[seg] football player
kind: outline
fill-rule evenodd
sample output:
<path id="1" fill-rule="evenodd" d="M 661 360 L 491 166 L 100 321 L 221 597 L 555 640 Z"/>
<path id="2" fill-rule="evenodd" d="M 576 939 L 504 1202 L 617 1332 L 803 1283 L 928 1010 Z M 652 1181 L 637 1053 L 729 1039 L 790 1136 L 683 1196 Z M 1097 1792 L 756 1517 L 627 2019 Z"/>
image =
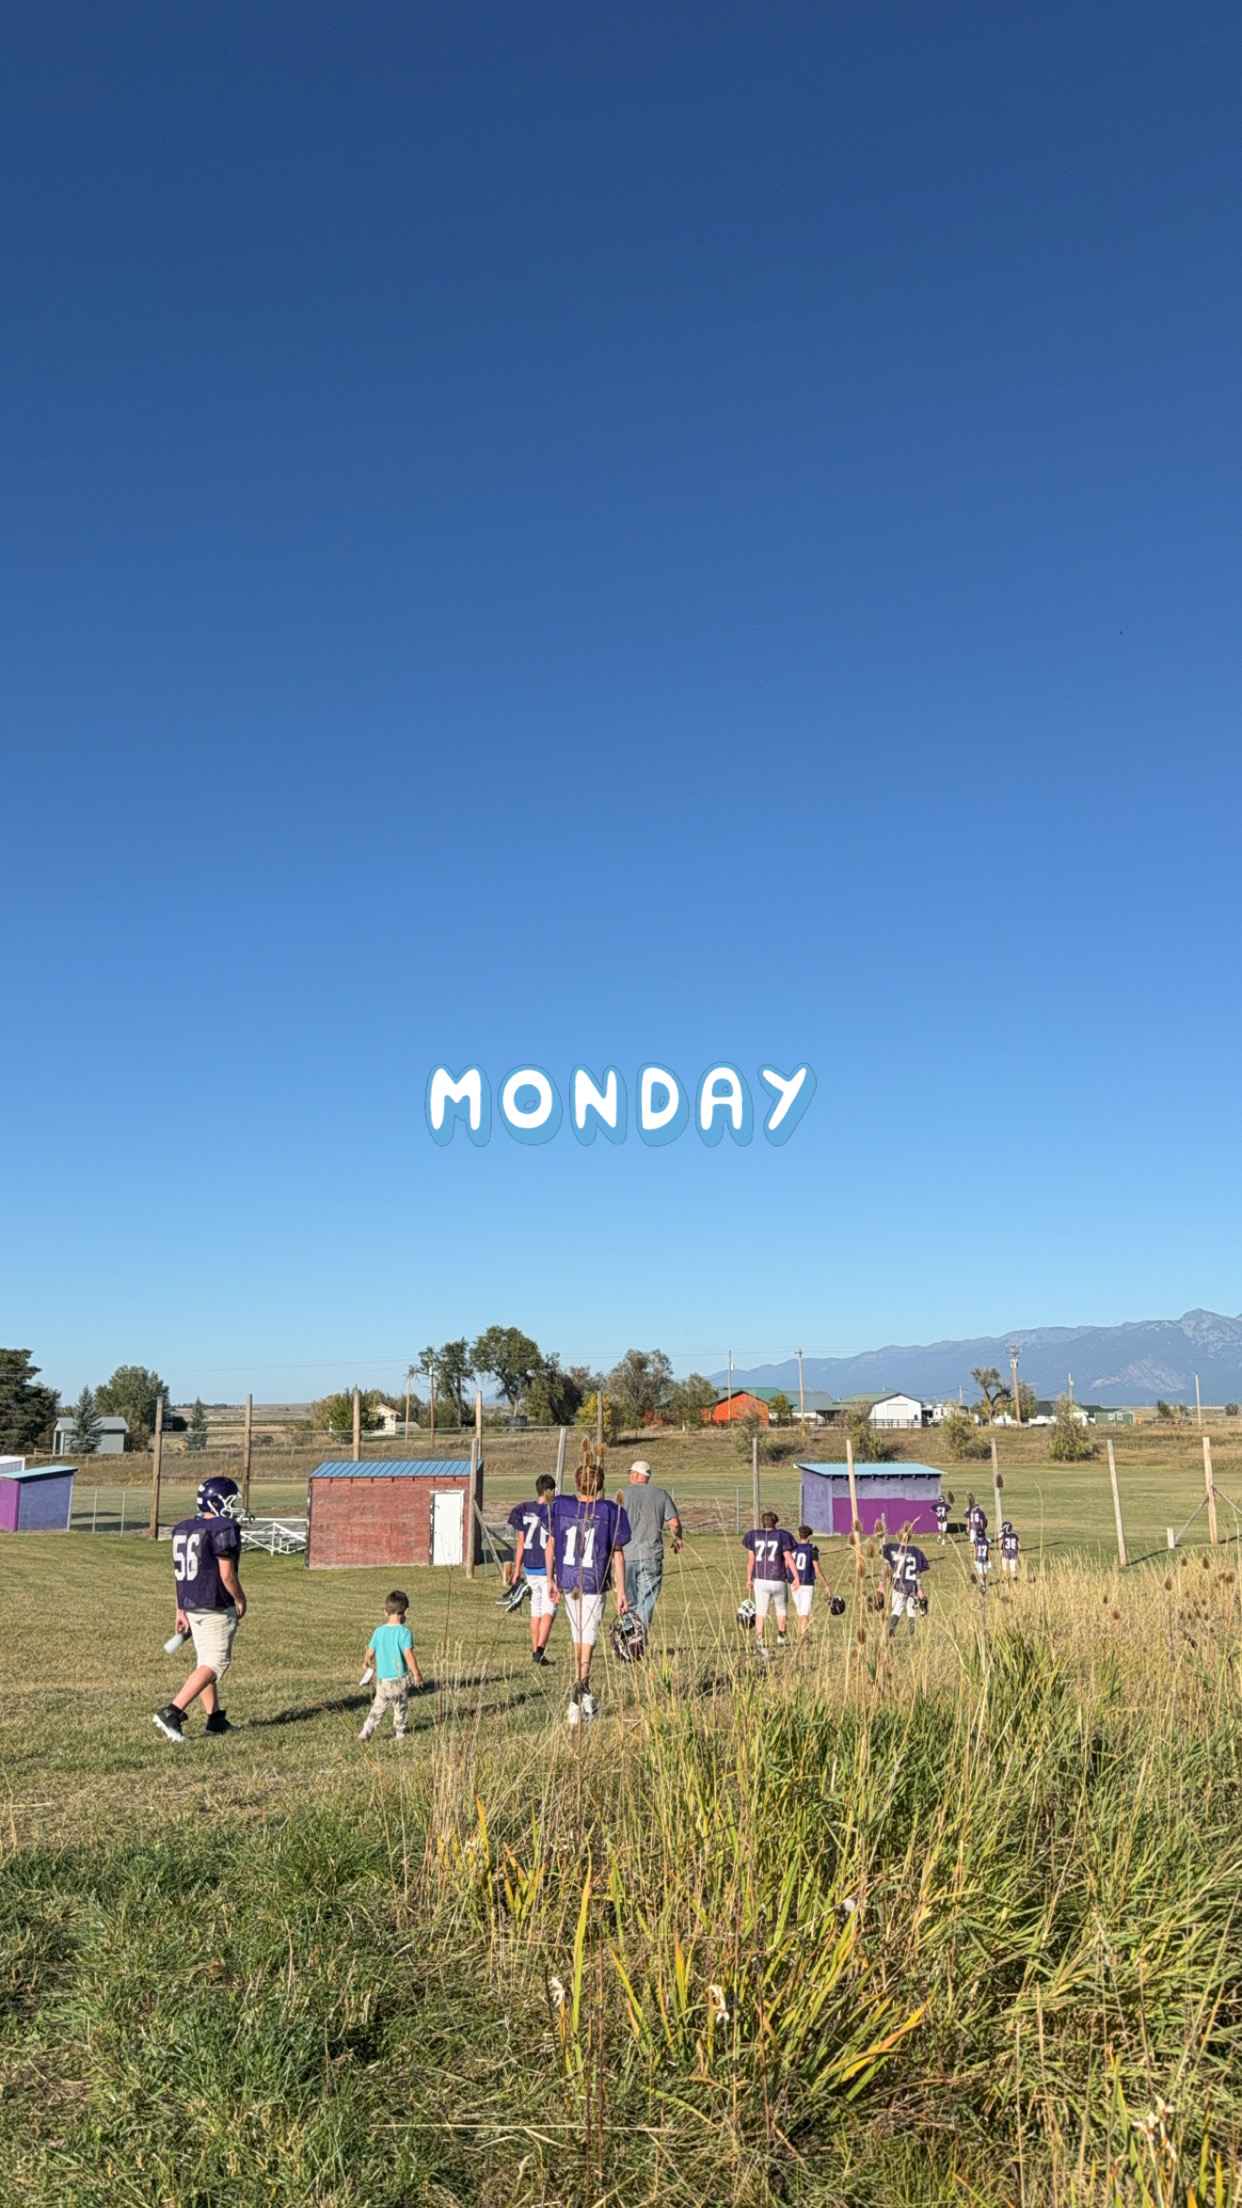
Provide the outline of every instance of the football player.
<path id="1" fill-rule="evenodd" d="M 949 1521 L 949 1506 L 947 1500 L 941 1499 L 936 1502 L 935 1507 L 936 1528 L 939 1542 L 943 1545 L 947 1537 Z"/>
<path id="2" fill-rule="evenodd" d="M 185 1711 L 199 1697 L 207 1714 L 206 1732 L 213 1736 L 235 1731 L 219 1701 L 217 1688 L 230 1666 L 232 1642 L 240 1619 L 246 1614 L 247 1601 L 239 1579 L 241 1496 L 237 1483 L 228 1476 L 212 1476 L 202 1482 L 196 1496 L 197 1515 L 180 1521 L 173 1531 L 171 1549 L 176 1595 L 176 1629 L 192 1635 L 197 1662 L 179 1694 L 153 1717 L 156 1727 L 169 1741 L 182 1742 Z"/>
<path id="3" fill-rule="evenodd" d="M 906 1527 L 898 1541 L 884 1543 L 881 1552 L 889 1575 L 890 1585 L 890 1612 L 887 1631 L 890 1641 L 896 1633 L 899 1621 L 904 1614 L 907 1619 L 909 1636 L 914 1636 L 916 1622 L 922 1603 L 921 1578 L 930 1567 L 924 1552 L 911 1541 Z"/>
<path id="4" fill-rule="evenodd" d="M 972 1494 L 968 1499 L 968 1508 L 966 1516 L 966 1525 L 968 1536 L 973 1540 L 982 1534 L 986 1534 L 987 1524 L 987 1516 L 985 1511 Z"/>
<path id="5" fill-rule="evenodd" d="M 775 1609 L 777 1625 L 777 1646 L 782 1649 L 786 1645 L 787 1617 L 788 1561 L 796 1545 L 788 1530 L 780 1526 L 777 1512 L 767 1511 L 761 1514 L 760 1525 L 746 1533 L 742 1543 L 749 1551 L 747 1590 L 755 1605 L 756 1646 L 764 1659 L 769 1655 L 765 1642 L 766 1621 L 770 1607 Z"/>
<path id="6" fill-rule="evenodd" d="M 550 1663 L 545 1651 L 555 1614 L 555 1603 L 550 1594 L 546 1550 L 551 1502 L 555 1494 L 555 1480 L 546 1473 L 536 1481 L 536 1500 L 517 1504 L 509 1514 L 508 1523 L 517 1535 L 513 1572 L 514 1586 L 521 1587 L 523 1575 L 530 1597 L 530 1616 L 532 1661 L 541 1666 Z"/>
<path id="7" fill-rule="evenodd" d="M 1010 1520 L 1006 1519 L 1002 1524 L 1000 1545 L 1002 1575 L 1016 1579 L 1018 1575 L 1018 1562 L 1020 1550 L 1020 1539 Z"/>
<path id="8" fill-rule="evenodd" d="M 991 1543 L 985 1530 L 978 1530 L 975 1535 L 972 1546 L 975 1570 L 981 1590 L 985 1591 L 991 1563 Z"/>
<path id="9" fill-rule="evenodd" d="M 575 1726 L 596 1716 L 596 1704 L 588 1686 L 592 1659 L 603 1615 L 610 1572 L 615 1575 L 615 1594 L 618 1616 L 628 1611 L 622 1550 L 631 1536 L 627 1512 L 603 1495 L 604 1468 L 584 1450 L 584 1460 L 576 1472 L 575 1496 L 556 1495 L 550 1506 L 546 1551 L 548 1594 L 554 1607 L 564 1593 L 575 1662 L 575 1678 L 567 1720 Z"/>
<path id="10" fill-rule="evenodd" d="M 795 1613 L 798 1619 L 800 1636 L 805 1637 L 809 1628 L 815 1580 L 817 1577 L 830 1595 L 829 1583 L 820 1564 L 818 1547 L 813 1544 L 811 1526 L 802 1523 L 797 1530 L 797 1539 L 792 1550 L 793 1598 Z"/>

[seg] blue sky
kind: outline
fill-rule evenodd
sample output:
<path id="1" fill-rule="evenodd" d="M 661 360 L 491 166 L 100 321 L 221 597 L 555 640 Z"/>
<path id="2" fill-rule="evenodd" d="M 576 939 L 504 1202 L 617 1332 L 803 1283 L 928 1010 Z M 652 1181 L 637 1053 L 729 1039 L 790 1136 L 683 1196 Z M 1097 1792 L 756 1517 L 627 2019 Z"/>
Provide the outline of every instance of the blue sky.
<path id="1" fill-rule="evenodd" d="M 393 1378 L 424 1342 L 516 1322 L 575 1362 L 660 1343 L 681 1369 L 993 1330 L 1242 1307 L 1238 980 L 1240 295 L 1242 22 L 1225 6 L 505 6 L 313 5 L 12 9 L 0 95 L 5 331 L 0 348 L 5 1020 L 0 1330 L 68 1391 L 132 1359 L 211 1399 Z M 715 1058 L 816 1067 L 818 1096 L 788 1147 L 605 1146 L 432 1145 L 421 1110 L 430 1065 L 596 1064 L 665 1060 L 691 1081 Z"/>

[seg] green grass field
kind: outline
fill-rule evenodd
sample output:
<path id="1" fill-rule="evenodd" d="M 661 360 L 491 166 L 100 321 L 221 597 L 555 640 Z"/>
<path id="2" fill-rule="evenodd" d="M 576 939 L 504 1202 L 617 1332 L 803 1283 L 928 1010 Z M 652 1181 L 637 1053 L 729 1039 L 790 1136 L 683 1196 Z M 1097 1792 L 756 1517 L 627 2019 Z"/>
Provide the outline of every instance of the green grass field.
<path id="1" fill-rule="evenodd" d="M 4 1578 L 1 2199 L 26 2205 L 357 2208 L 666 2203 L 1239 2201 L 1242 1807 L 1237 1549 L 1163 1548 L 1202 1493 L 1202 1455 L 1160 1463 L 1144 1440 L 1121 1465 L 1131 1554 L 1152 1556 L 1122 1576 L 1107 1559 L 1113 1514 L 1105 1463 L 1059 1468 L 1012 1448 L 1004 1499 L 1027 1539 L 1024 1584 L 979 1603 L 959 1544 L 934 1558 L 929 1618 L 889 1650 L 841 1543 L 820 1545 L 848 1615 L 818 1614 L 808 1648 L 763 1671 L 733 1619 L 745 1562 L 727 1515 L 748 1468 L 724 1453 L 675 1474 L 695 1534 L 667 1575 L 655 1651 L 641 1671 L 599 1659 L 602 1717 L 582 1734 L 564 1725 L 569 1663 L 559 1620 L 549 1673 L 530 1667 L 527 1622 L 498 1612 L 494 1573 L 408 1572 L 427 1694 L 411 1703 L 412 1739 L 358 1744 L 360 1656 L 391 1574 L 308 1574 L 297 1559 L 247 1558 L 250 1603 L 224 1699 L 243 1729 L 226 1740 L 162 1744 L 149 1719 L 185 1674 L 160 1648 L 172 1622 L 168 1548 L 137 1537 L 25 1537 L 0 1545 Z M 494 1468 L 489 1517 L 527 1487 L 530 1464 Z M 959 1503 L 972 1483 L 990 1504 L 990 1465 L 952 1471 Z M 792 1503 L 792 1471 L 765 1467 L 765 1498 Z M 262 1482 L 256 1506 L 290 1509 L 298 1487 Z M 1242 1484 L 1218 1453 L 1222 1489 Z"/>

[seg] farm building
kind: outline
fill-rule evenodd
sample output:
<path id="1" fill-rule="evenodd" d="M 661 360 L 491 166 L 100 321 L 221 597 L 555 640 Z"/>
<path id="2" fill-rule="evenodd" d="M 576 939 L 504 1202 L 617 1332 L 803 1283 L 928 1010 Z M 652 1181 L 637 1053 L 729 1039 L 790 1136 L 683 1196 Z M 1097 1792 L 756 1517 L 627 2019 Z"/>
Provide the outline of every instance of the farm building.
<path id="1" fill-rule="evenodd" d="M 324 1462 L 310 1477 L 308 1501 L 307 1563 L 311 1569 L 365 1566 L 460 1565 L 467 1559 L 466 1538 L 472 1538 L 472 1557 L 479 1560 L 477 1521 L 471 1509 L 472 1462 L 468 1460 L 388 1460 Z M 481 1507 L 483 1466 L 479 1465 L 474 1499 Z"/>
<path id="2" fill-rule="evenodd" d="M 769 1424 L 771 1417 L 770 1402 L 779 1391 L 769 1388 L 755 1388 L 745 1389 L 738 1387 L 730 1393 L 722 1392 L 714 1406 L 703 1410 L 704 1423 L 724 1424 L 753 1418 L 763 1425 Z"/>
<path id="3" fill-rule="evenodd" d="M 33 1532 L 68 1530 L 71 1514 L 75 1467 L 62 1464 L 27 1469 L 23 1457 L 0 1457 L 0 1532 Z"/>
<path id="4" fill-rule="evenodd" d="M 100 1416 L 98 1424 L 97 1454 L 119 1454 L 124 1452 L 129 1430 L 127 1421 L 121 1416 Z M 74 1436 L 77 1429 L 73 1416 L 62 1416 L 56 1420 L 53 1435 L 53 1456 L 60 1457 L 75 1450 Z"/>
<path id="5" fill-rule="evenodd" d="M 921 1429 L 924 1423 L 925 1411 L 921 1400 L 903 1393 L 896 1393 L 882 1398 L 873 1404 L 869 1415 L 871 1424 L 883 1429 Z"/>
<path id="6" fill-rule="evenodd" d="M 856 1465 L 855 1476 L 859 1518 L 864 1535 L 874 1535 L 880 1520 L 887 1534 L 895 1534 L 908 1523 L 916 1534 L 936 1531 L 935 1506 L 941 1495 L 941 1472 L 925 1464 L 910 1463 L 889 1465 Z M 815 1531 L 849 1536 L 853 1532 L 847 1464 L 806 1462 L 797 1465 L 802 1477 L 802 1517 Z"/>

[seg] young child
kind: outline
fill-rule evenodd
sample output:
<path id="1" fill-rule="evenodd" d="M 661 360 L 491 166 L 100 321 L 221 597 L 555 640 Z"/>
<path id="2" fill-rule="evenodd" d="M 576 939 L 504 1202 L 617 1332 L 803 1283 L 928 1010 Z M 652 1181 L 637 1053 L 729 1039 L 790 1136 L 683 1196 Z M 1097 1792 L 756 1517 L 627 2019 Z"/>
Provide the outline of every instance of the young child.
<path id="1" fill-rule="evenodd" d="M 935 1503 L 935 1513 L 938 1540 L 942 1546 L 946 1543 L 949 1521 L 949 1503 L 942 1498 Z"/>
<path id="2" fill-rule="evenodd" d="M 975 1533 L 973 1544 L 973 1557 L 976 1574 L 981 1590 L 985 1591 L 991 1562 L 991 1544 L 985 1529 Z"/>
<path id="3" fill-rule="evenodd" d="M 775 1608 L 777 1624 L 777 1646 L 782 1649 L 786 1645 L 787 1613 L 788 1560 L 794 1551 L 794 1541 L 788 1530 L 781 1527 L 776 1512 L 766 1511 L 761 1514 L 760 1526 L 747 1532 L 742 1543 L 749 1551 L 747 1594 L 754 1601 L 756 1646 L 764 1659 L 769 1655 L 764 1636 L 769 1607 Z"/>
<path id="4" fill-rule="evenodd" d="M 1020 1550 L 1020 1541 L 1011 1521 L 1006 1519 L 1002 1524 L 1000 1545 L 1002 1575 L 1016 1579 L 1018 1575 L 1018 1562 Z"/>
<path id="5" fill-rule="evenodd" d="M 567 1721 L 575 1726 L 596 1716 L 596 1703 L 589 1689 L 591 1663 L 603 1615 L 610 1572 L 615 1574 L 616 1611 L 623 1616 L 628 1608 L 622 1550 L 632 1536 L 627 1511 L 603 1496 L 604 1472 L 602 1461 L 596 1461 L 588 1441 L 575 1477 L 575 1497 L 556 1496 L 550 1506 L 546 1553 L 549 1597 L 554 1607 L 563 1591 L 574 1653 L 575 1677 Z"/>
<path id="6" fill-rule="evenodd" d="M 385 1623 L 374 1630 L 368 1644 L 366 1664 L 361 1684 L 368 1684 L 374 1671 L 376 1682 L 374 1701 L 358 1737 L 364 1742 L 369 1740 L 389 1707 L 393 1711 L 395 1737 L 399 1740 L 406 1738 L 408 1713 L 407 1687 L 410 1682 L 421 1691 L 423 1679 L 413 1651 L 412 1634 L 406 1622 L 410 1599 L 403 1590 L 393 1590 L 385 1600 Z"/>
<path id="7" fill-rule="evenodd" d="M 555 1605 L 550 1596 L 546 1554 L 550 1507 L 555 1494 L 555 1480 L 546 1473 L 536 1481 L 536 1500 L 515 1505 L 507 1521 L 517 1534 L 513 1573 L 514 1587 L 520 1586 L 522 1573 L 530 1596 L 530 1614 L 532 1661 L 541 1666 L 550 1663 L 545 1651 L 555 1614 Z"/>
<path id="8" fill-rule="evenodd" d="M 906 1615 L 909 1635 L 913 1637 L 921 1603 L 921 1577 L 929 1569 L 927 1557 L 910 1539 L 907 1526 L 898 1541 L 885 1543 L 881 1552 L 890 1577 L 890 1612 L 887 1631 L 890 1640 L 895 1636 L 901 1616 Z"/>
<path id="9" fill-rule="evenodd" d="M 820 1564 L 818 1547 L 812 1544 L 812 1528 L 806 1524 L 800 1524 L 797 1530 L 797 1539 L 792 1551 L 793 1591 L 794 1608 L 798 1619 L 800 1636 L 804 1637 L 808 1633 L 814 1590 L 814 1582 L 817 1577 L 830 1594 L 829 1584 Z"/>

